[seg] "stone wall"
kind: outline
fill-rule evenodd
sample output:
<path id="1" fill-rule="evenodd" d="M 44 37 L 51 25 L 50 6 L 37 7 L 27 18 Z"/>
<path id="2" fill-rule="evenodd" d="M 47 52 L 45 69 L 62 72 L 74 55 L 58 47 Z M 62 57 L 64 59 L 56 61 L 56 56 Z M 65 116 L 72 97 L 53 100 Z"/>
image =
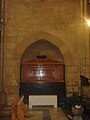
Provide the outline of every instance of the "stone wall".
<path id="1" fill-rule="evenodd" d="M 78 88 L 80 80 L 80 62 L 81 58 L 86 57 L 88 57 L 83 53 L 87 51 L 88 51 L 88 43 L 84 43 L 83 33 L 84 29 L 82 23 L 83 25 L 83 18 L 82 20 L 83 15 L 82 4 L 81 0 L 65 0 L 67 1 L 59 0 L 7 0 L 5 3 L 5 12 L 4 33 L 4 88 L 7 93 L 8 99 L 8 104 L 11 104 L 13 100 L 17 98 L 19 94 L 20 71 L 20 64 L 22 56 L 27 47 L 33 43 L 41 39 L 47 40 L 59 48 L 63 56 L 65 64 L 65 78 L 67 85 L 67 93 L 73 92 L 74 91 L 78 91 Z M 87 50 L 83 49 L 87 47 Z M 53 57 L 54 59 L 54 54 Z"/>

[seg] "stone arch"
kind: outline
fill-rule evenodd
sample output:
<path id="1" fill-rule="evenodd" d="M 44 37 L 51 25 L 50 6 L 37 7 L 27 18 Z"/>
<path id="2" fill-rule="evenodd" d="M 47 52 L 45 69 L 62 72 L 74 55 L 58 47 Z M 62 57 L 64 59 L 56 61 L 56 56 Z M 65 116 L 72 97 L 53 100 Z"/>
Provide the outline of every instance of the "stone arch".
<path id="1" fill-rule="evenodd" d="M 69 48 L 70 48 L 67 43 L 66 45 L 65 43 L 62 39 L 51 34 L 46 32 L 42 32 L 40 31 L 35 33 L 34 33 L 29 36 L 21 41 L 21 42 L 18 43 L 20 44 L 17 44 L 14 52 L 15 60 L 18 68 L 17 69 L 16 74 L 15 72 L 16 76 L 15 74 L 17 80 L 18 80 L 19 83 L 20 79 L 20 64 L 22 57 L 23 53 L 28 46 L 32 44 L 32 43 L 37 41 L 38 40 L 43 39 L 47 40 L 56 46 L 58 47 L 56 48 L 59 48 L 62 53 L 62 54 L 64 58 L 64 63 L 67 64 L 68 63 L 73 64 L 73 57 L 71 52 Z"/>
<path id="2" fill-rule="evenodd" d="M 56 47 L 58 46 L 56 46 L 47 40 L 43 39 L 39 39 L 41 40 L 38 40 L 29 45 L 25 50 L 22 56 L 22 60 L 20 61 L 29 60 L 27 59 L 31 60 L 29 59 L 35 59 L 36 57 L 36 56 L 40 55 L 44 55 L 50 58 L 55 59 L 59 61 L 60 61 L 64 62 L 64 58 L 62 54 L 62 53 L 59 48 Z"/>
<path id="3" fill-rule="evenodd" d="M 29 36 L 25 39 L 21 41 L 22 42 L 17 45 L 16 44 L 16 48 L 14 54 L 16 54 L 17 58 L 16 58 L 19 63 L 21 60 L 22 55 L 26 48 L 31 44 L 37 41 L 38 40 L 43 39 L 47 40 L 56 46 L 58 47 L 56 48 L 59 48 L 63 55 L 65 60 L 65 64 L 66 62 L 66 58 L 69 62 L 70 61 L 71 64 L 73 64 L 73 57 L 72 53 L 69 48 L 70 48 L 68 44 L 65 44 L 65 43 L 62 39 L 51 34 L 46 32 L 38 32 L 34 33 Z"/>

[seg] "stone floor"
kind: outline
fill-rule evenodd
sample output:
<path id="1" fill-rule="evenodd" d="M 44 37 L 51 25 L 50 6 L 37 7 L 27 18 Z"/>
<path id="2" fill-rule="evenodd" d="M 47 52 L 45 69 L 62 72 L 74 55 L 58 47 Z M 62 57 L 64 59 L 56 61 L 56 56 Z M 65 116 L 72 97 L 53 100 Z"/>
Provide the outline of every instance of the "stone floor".
<path id="1" fill-rule="evenodd" d="M 49 109 L 50 114 L 51 118 L 51 120 L 68 120 L 67 116 L 65 114 L 61 108 L 51 108 L 53 109 Z"/>
<path id="2" fill-rule="evenodd" d="M 31 114 L 29 116 L 25 116 L 25 120 L 68 120 L 67 116 L 65 114 L 61 108 L 51 108 L 47 109 L 30 109 L 29 113 Z M 5 118 L 1 117 L 0 120 L 10 120 L 10 117 Z"/>
<path id="3" fill-rule="evenodd" d="M 48 106 L 44 105 L 46 106 L 35 106 L 32 108 L 28 109 L 27 113 L 29 113 L 25 115 L 25 120 L 82 120 L 80 117 L 81 116 L 73 116 L 70 110 L 69 110 L 65 108 L 63 108 L 63 109 L 59 107 L 60 108 L 54 108 L 54 106 Z M 12 110 L 11 112 L 11 106 L 9 107 L 5 107 L 7 108 L 3 109 L 3 114 L 0 113 L 0 120 L 10 120 Z M 89 120 L 90 120 L 90 109 L 84 109 L 83 116 L 83 120 Z M 5 111 L 5 115 L 4 113 Z"/>
<path id="4" fill-rule="evenodd" d="M 47 109 L 38 109 L 30 110 L 30 113 L 33 115 L 29 118 L 27 119 L 30 120 L 28 119 L 32 120 L 68 120 L 67 116 L 65 114 L 61 108 L 51 108 Z M 34 113 L 35 113 L 35 114 L 34 115 Z"/>

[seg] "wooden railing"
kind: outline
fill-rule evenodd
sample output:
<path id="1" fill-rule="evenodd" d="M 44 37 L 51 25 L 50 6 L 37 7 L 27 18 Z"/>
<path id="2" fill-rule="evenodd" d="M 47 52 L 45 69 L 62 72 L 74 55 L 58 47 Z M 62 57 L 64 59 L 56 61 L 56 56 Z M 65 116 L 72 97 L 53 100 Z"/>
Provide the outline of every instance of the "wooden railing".
<path id="1" fill-rule="evenodd" d="M 20 96 L 15 102 L 14 104 L 13 102 L 12 108 L 12 112 L 11 119 L 9 120 L 24 120 L 24 117 L 26 113 L 27 108 L 28 110 L 27 104 L 26 106 L 23 102 L 24 96 Z"/>
<path id="2" fill-rule="evenodd" d="M 25 115 L 27 115 L 28 114 L 28 112 L 26 112 L 28 110 L 28 106 L 26 104 L 24 104 L 23 99 L 24 99 L 24 96 L 21 96 L 11 106 L 5 106 L 0 109 L 0 115 L 1 117 L 6 120 L 7 118 L 10 120 L 24 120 Z M 8 117 L 10 117 L 8 118 Z M 10 119 L 9 118 L 10 118 Z"/>

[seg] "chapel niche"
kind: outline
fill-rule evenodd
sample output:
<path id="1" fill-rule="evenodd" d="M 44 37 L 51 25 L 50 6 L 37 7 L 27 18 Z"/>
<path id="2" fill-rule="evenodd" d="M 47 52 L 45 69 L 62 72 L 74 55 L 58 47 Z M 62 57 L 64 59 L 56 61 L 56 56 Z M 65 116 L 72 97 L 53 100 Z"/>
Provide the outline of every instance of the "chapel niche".
<path id="1" fill-rule="evenodd" d="M 20 88 L 20 95 L 23 95 L 23 93 L 25 97 L 25 101 L 28 105 L 29 97 L 29 95 L 57 95 L 57 103 L 58 105 L 56 106 L 62 106 L 65 98 L 66 96 L 66 91 L 65 74 L 65 69 L 64 60 L 63 56 L 61 52 L 56 46 L 49 42 L 45 40 L 39 40 L 29 46 L 25 51 L 23 54 L 21 64 Z"/>

